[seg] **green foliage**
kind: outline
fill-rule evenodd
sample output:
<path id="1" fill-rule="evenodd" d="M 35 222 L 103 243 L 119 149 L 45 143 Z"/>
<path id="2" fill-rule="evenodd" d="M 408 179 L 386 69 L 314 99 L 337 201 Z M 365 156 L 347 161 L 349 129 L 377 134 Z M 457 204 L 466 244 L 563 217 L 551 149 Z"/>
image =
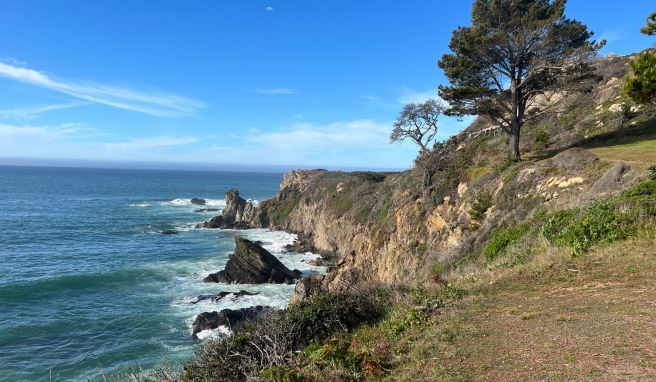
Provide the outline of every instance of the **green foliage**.
<path id="1" fill-rule="evenodd" d="M 485 190 L 478 193 L 476 199 L 472 205 L 471 209 L 469 211 L 470 216 L 474 221 L 479 223 L 484 220 L 487 212 L 492 206 L 492 195 L 489 191 Z"/>
<path id="2" fill-rule="evenodd" d="M 530 230 L 530 225 L 527 223 L 517 225 L 503 228 L 497 230 L 493 233 L 486 246 L 484 247 L 483 252 L 486 257 L 491 260 L 504 253 L 507 248 L 518 241 Z"/>
<path id="3" fill-rule="evenodd" d="M 640 30 L 642 34 L 649 35 L 656 35 L 656 12 L 650 14 L 647 19 L 646 21 L 646 25 Z"/>
<path id="4" fill-rule="evenodd" d="M 636 234 L 645 223 L 644 218 L 653 219 L 656 215 L 656 180 L 647 180 L 637 184 L 618 197 L 596 202 L 582 210 L 562 210 L 548 216 L 542 228 L 542 235 L 554 244 L 568 246 L 574 256 L 583 254 L 592 246 L 598 243 L 614 241 L 627 238 Z"/>
<path id="5" fill-rule="evenodd" d="M 630 64 L 632 70 L 630 74 L 626 76 L 623 85 L 623 90 L 625 94 L 637 103 L 646 104 L 650 104 L 656 102 L 656 54 L 650 51 L 646 51 L 639 54 Z"/>
<path id="6" fill-rule="evenodd" d="M 278 204 L 272 206 L 268 211 L 268 215 L 274 225 L 279 225 L 283 224 L 284 220 L 287 218 L 300 202 L 300 195 L 296 194 L 288 196 L 280 201 Z"/>
<path id="7" fill-rule="evenodd" d="M 650 172 L 649 178 L 652 180 L 656 180 L 656 165 L 653 165 L 648 168 L 648 169 Z"/>
<path id="8" fill-rule="evenodd" d="M 353 205 L 352 199 L 347 195 L 343 193 L 340 193 L 333 195 L 331 200 L 330 205 L 338 214 L 343 215 L 351 209 Z"/>
<path id="9" fill-rule="evenodd" d="M 183 381 L 244 381 L 257 377 L 278 381 L 298 381 L 299 376 L 289 368 L 295 361 L 299 351 L 312 343 L 319 343 L 333 335 L 351 330 L 364 323 L 369 323 L 380 318 L 386 313 L 389 302 L 386 292 L 379 290 L 371 290 L 361 293 L 320 294 L 308 302 L 299 302 L 282 311 L 272 313 L 264 319 L 246 323 L 232 336 L 207 342 L 197 350 L 195 359 L 185 366 Z"/>
<path id="10" fill-rule="evenodd" d="M 585 61 L 595 55 L 602 45 L 591 41 L 592 34 L 583 23 L 565 17 L 565 1 L 505 0 L 476 0 L 473 5 L 471 26 L 459 27 L 454 31 L 449 46 L 452 53 L 443 55 L 438 64 L 450 82 L 450 86 L 439 86 L 439 95 L 450 104 L 447 115 L 484 115 L 513 127 L 511 133 L 513 140 L 513 159 L 520 160 L 519 145 L 520 130 L 524 124 L 524 113 L 508 114 L 507 108 L 525 110 L 528 102 L 542 91 L 555 90 L 579 90 L 581 84 L 592 74 L 592 69 L 585 65 Z M 563 70 L 572 63 L 580 64 L 575 71 Z M 546 64 L 555 69 L 547 71 L 541 70 Z M 536 29 L 544 32 L 536 35 Z M 537 70 L 541 75 L 532 75 Z M 521 88 L 513 85 L 522 84 Z"/>
<path id="11" fill-rule="evenodd" d="M 535 133 L 533 142 L 536 147 L 536 148 L 541 149 L 545 148 L 548 146 L 549 140 L 550 138 L 548 133 L 543 130 L 540 130 Z"/>

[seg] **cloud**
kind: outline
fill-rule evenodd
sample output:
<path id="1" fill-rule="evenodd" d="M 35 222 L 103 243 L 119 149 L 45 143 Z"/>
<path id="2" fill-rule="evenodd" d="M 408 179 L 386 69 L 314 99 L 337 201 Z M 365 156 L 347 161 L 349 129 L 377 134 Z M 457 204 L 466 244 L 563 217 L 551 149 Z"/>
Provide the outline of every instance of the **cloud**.
<path id="1" fill-rule="evenodd" d="M 264 9 L 268 12 L 272 12 L 276 10 L 273 7 L 269 6 L 268 6 Z"/>
<path id="2" fill-rule="evenodd" d="M 59 92 L 86 101 L 161 117 L 174 117 L 192 115 L 204 106 L 201 102 L 193 99 L 166 93 L 147 93 L 130 89 L 90 83 L 83 83 L 65 80 L 56 80 L 38 71 L 6 63 L 0 62 L 0 75 L 10 79 Z"/>
<path id="3" fill-rule="evenodd" d="M 42 114 L 51 111 L 61 110 L 79 107 L 91 104 L 88 102 L 70 102 L 70 103 L 39 106 L 28 108 L 11 109 L 5 110 L 0 110 L 0 119 L 9 119 L 23 121 L 31 120 L 37 118 Z"/>
<path id="4" fill-rule="evenodd" d="M 599 35 L 599 40 L 606 40 L 608 44 L 609 43 L 615 42 L 620 40 L 624 38 L 624 31 L 620 29 L 611 29 L 605 31 Z"/>
<path id="5" fill-rule="evenodd" d="M 176 146 L 186 145 L 194 143 L 198 141 L 198 139 L 194 137 L 182 137 L 160 136 L 159 137 L 143 138 L 137 138 L 125 142 L 113 143 L 109 143 L 102 145 L 106 150 L 113 151 L 117 151 L 121 152 L 154 149 Z"/>
<path id="6" fill-rule="evenodd" d="M 256 135 L 249 139 L 249 143 L 253 143 L 261 145 L 267 145 L 280 150 L 297 150 L 307 148 L 314 150 L 319 148 L 323 149 L 328 148 L 338 149 L 347 148 L 368 148 L 386 146 L 389 141 L 389 133 L 391 124 L 375 122 L 367 119 L 344 122 L 337 122 L 323 125 L 308 123 L 297 123 L 288 128 Z"/>
<path id="7" fill-rule="evenodd" d="M 257 88 L 259 89 L 255 89 L 255 93 L 267 95 L 289 95 L 298 94 L 298 91 L 294 89 L 286 88 Z"/>
<path id="8" fill-rule="evenodd" d="M 420 103 L 425 101 L 429 99 L 441 99 L 438 95 L 436 90 L 417 91 L 404 87 L 401 92 L 403 93 L 396 99 L 399 103 L 404 105 L 410 103 Z"/>

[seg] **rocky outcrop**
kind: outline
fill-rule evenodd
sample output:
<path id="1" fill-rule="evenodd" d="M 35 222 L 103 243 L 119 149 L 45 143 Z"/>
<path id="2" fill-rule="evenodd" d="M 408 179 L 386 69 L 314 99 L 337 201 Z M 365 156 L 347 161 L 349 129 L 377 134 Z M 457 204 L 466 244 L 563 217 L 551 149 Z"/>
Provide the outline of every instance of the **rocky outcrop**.
<path id="1" fill-rule="evenodd" d="M 234 283 L 247 284 L 257 284 L 266 283 L 289 284 L 294 283 L 300 276 L 300 272 L 290 270 L 274 256 L 261 246 L 249 240 L 239 237 L 235 239 L 236 245 L 235 251 L 230 257 L 225 267 L 222 271 L 208 275 L 203 281 L 208 282 Z"/>
<path id="2" fill-rule="evenodd" d="M 198 339 L 198 333 L 205 330 L 217 329 L 220 326 L 225 326 L 232 329 L 237 325 L 245 320 L 251 320 L 260 318 L 272 311 L 272 307 L 256 306 L 254 307 L 245 308 L 234 310 L 228 309 L 224 309 L 220 311 L 206 312 L 199 314 L 195 319 L 192 325 L 192 336 L 194 339 Z"/>
<path id="3" fill-rule="evenodd" d="M 180 233 L 177 230 L 167 229 L 160 232 L 165 235 L 172 235 Z"/>
<path id="4" fill-rule="evenodd" d="M 233 299 L 237 299 L 244 296 L 249 296 L 260 295 L 256 292 L 250 292 L 242 290 L 237 292 L 228 292 L 224 291 L 216 294 L 209 294 L 201 295 L 192 300 L 190 304 L 196 304 L 202 301 L 208 301 L 216 303 L 222 300 L 227 297 L 229 297 Z"/>
<path id="5" fill-rule="evenodd" d="M 198 224 L 196 228 L 250 228 L 262 226 L 259 219 L 260 215 L 255 203 L 250 200 L 246 200 L 241 197 L 239 191 L 235 189 L 230 189 L 225 196 L 226 206 L 223 210 L 221 215 L 217 216 L 206 222 Z"/>
<path id="6" fill-rule="evenodd" d="M 191 204 L 198 205 L 204 205 L 208 202 L 204 199 L 198 198 L 192 198 L 190 201 Z"/>

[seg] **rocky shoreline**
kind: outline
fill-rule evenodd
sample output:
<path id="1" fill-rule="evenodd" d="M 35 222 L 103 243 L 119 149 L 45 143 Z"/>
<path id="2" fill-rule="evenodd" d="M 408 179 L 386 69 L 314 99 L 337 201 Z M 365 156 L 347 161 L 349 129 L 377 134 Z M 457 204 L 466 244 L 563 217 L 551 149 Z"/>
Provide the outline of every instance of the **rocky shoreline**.
<path id="1" fill-rule="evenodd" d="M 263 247 L 261 242 L 249 240 L 238 236 L 235 240 L 235 250 L 230 256 L 223 270 L 208 274 L 202 281 L 206 283 L 239 284 L 296 284 L 295 289 L 301 288 L 303 296 L 312 288 L 307 287 L 308 281 L 324 277 L 319 273 L 304 278 L 302 272 L 296 269 L 290 270 L 277 258 Z M 219 215 L 205 222 L 198 224 L 195 228 L 228 229 L 266 228 L 266 217 L 253 201 L 243 199 L 237 189 L 231 189 L 225 194 L 226 206 Z M 257 305 L 238 309 L 226 309 L 204 312 L 196 316 L 192 325 L 192 338 L 201 339 L 199 333 L 206 330 L 214 330 L 220 327 L 224 327 L 233 332 L 245 321 L 263 318 L 276 309 L 274 307 Z M 198 296 L 189 303 L 209 302 L 217 303 L 226 298 L 237 300 L 245 296 L 251 296 L 259 294 L 242 290 L 238 292 L 221 291 L 217 293 Z M 285 246 L 284 251 L 292 253 L 318 253 L 311 243 L 311 238 L 302 234 L 297 234 L 295 241 Z M 323 253 L 319 259 L 308 261 L 308 265 L 317 266 L 328 264 L 331 257 Z M 298 301 L 298 297 L 292 296 L 290 302 Z"/>

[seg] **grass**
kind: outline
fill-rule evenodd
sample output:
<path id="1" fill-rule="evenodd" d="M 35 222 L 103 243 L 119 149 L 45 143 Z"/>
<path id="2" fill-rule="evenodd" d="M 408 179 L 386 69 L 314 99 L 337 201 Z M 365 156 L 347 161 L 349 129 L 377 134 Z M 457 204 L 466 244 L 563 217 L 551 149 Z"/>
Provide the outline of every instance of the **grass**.
<path id="1" fill-rule="evenodd" d="M 616 144 L 603 147 L 591 148 L 590 151 L 601 158 L 601 159 L 613 161 L 623 161 L 648 165 L 655 164 L 656 162 L 656 139 L 649 139 L 620 144 Z"/>

